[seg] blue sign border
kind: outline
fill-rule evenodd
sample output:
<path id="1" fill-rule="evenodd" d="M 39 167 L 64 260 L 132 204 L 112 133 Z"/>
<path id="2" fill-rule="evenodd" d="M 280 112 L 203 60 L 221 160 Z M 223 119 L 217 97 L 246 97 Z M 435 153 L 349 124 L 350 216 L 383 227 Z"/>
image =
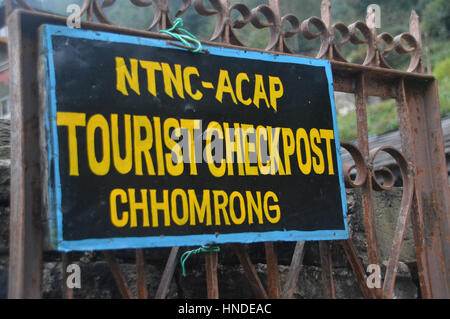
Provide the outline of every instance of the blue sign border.
<path id="1" fill-rule="evenodd" d="M 59 251 L 90 250 L 100 250 L 134 248 L 168 247 L 177 246 L 193 246 L 210 244 L 235 243 L 249 243 L 271 241 L 337 240 L 348 239 L 347 208 L 339 137 L 337 129 L 337 122 L 331 65 L 329 61 L 292 56 L 204 45 L 204 49 L 208 50 L 211 55 L 273 62 L 290 63 L 316 66 L 325 68 L 328 84 L 331 103 L 341 197 L 345 230 L 307 231 L 284 231 L 252 232 L 214 235 L 216 234 L 168 236 L 128 237 L 63 241 L 63 229 L 61 205 L 61 193 L 58 138 L 56 120 L 56 99 L 55 90 L 56 86 L 53 56 L 52 36 L 62 36 L 110 42 L 123 43 L 185 51 L 185 49 L 167 45 L 166 40 L 146 38 L 87 30 L 73 29 L 67 27 L 52 25 L 42 25 L 42 44 L 46 74 L 47 108 L 45 123 L 47 144 L 48 167 L 53 167 L 53 178 L 48 179 L 48 192 L 50 240 L 51 246 Z"/>

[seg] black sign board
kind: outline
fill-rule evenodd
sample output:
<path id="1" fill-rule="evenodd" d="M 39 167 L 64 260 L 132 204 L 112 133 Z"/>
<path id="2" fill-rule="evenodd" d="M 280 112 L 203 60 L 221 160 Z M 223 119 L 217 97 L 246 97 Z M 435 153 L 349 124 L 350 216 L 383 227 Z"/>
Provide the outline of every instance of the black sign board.
<path id="1" fill-rule="evenodd" d="M 330 65 L 327 61 L 209 46 L 205 47 L 208 53 L 196 53 L 168 44 L 165 40 L 142 38 L 47 25 L 41 31 L 41 58 L 46 89 L 42 91 L 42 109 L 43 147 L 46 151 L 43 173 L 46 185 L 45 198 L 49 219 L 51 246 L 60 251 L 198 245 L 235 242 L 330 240 L 347 238 L 346 207 Z"/>

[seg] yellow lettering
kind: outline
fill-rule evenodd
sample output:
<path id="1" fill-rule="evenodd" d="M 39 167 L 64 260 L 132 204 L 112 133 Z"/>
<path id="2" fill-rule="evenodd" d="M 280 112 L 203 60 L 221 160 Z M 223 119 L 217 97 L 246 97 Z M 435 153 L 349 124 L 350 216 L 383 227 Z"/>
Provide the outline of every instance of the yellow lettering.
<path id="1" fill-rule="evenodd" d="M 79 176 L 78 161 L 78 151 L 77 144 L 76 127 L 79 126 L 84 127 L 86 124 L 86 115 L 83 113 L 57 112 L 56 120 L 58 126 L 67 126 L 68 132 L 68 140 L 69 162 L 69 176 Z"/>
<path id="2" fill-rule="evenodd" d="M 326 142 L 327 154 L 328 163 L 329 175 L 334 175 L 333 159 L 332 154 L 331 146 L 331 142 L 334 138 L 334 134 L 333 130 L 321 129 L 320 130 L 320 135 L 323 140 L 324 138 Z"/>
<path id="3" fill-rule="evenodd" d="M 259 224 L 263 224 L 263 215 L 262 206 L 261 195 L 260 191 L 256 192 L 257 199 L 256 202 L 251 192 L 250 191 L 246 191 L 247 203 L 247 208 L 248 214 L 249 224 L 253 224 L 253 212 L 256 213 L 257 219 L 258 217 L 258 222 Z"/>
<path id="4" fill-rule="evenodd" d="M 156 152 L 157 166 L 157 172 L 159 176 L 163 176 L 165 174 L 164 165 L 164 160 L 162 147 L 161 128 L 160 118 L 158 117 L 153 117 L 154 129 L 155 148 Z"/>
<path id="5" fill-rule="evenodd" d="M 129 213 L 127 211 L 123 211 L 122 214 L 122 218 L 118 218 L 117 207 L 117 197 L 120 197 L 120 200 L 122 204 L 128 203 L 127 202 L 127 195 L 125 191 L 121 189 L 113 189 L 110 194 L 110 215 L 112 224 L 116 227 L 124 227 L 128 222 L 129 217 Z"/>
<path id="6" fill-rule="evenodd" d="M 133 116 L 134 132 L 134 147 L 135 167 L 136 175 L 143 175 L 142 160 L 142 155 L 143 153 L 147 165 L 148 175 L 155 175 L 155 172 L 150 152 L 153 144 L 153 138 L 152 129 L 150 121 L 147 116 L 138 116 Z M 141 128 L 144 128 L 146 133 L 145 135 L 145 139 L 142 139 L 141 132 Z"/>
<path id="7" fill-rule="evenodd" d="M 128 193 L 130 213 L 130 227 L 134 228 L 138 226 L 137 221 L 137 210 L 142 210 L 143 222 L 143 226 L 145 227 L 149 227 L 149 223 L 147 194 L 147 190 L 145 189 L 141 189 L 141 202 L 136 202 L 135 191 L 135 189 L 130 188 L 129 190 L 128 188 Z"/>
<path id="8" fill-rule="evenodd" d="M 277 110 L 277 99 L 281 98 L 284 94 L 284 90 L 283 85 L 279 77 L 277 77 L 269 76 L 269 82 L 270 102 L 271 106 L 273 107 L 276 112 Z M 277 91 L 276 86 L 278 86 L 278 90 Z"/>
<path id="9" fill-rule="evenodd" d="M 270 105 L 268 101 L 264 86 L 263 79 L 262 75 L 258 74 L 255 74 L 255 81 L 254 94 L 253 103 L 259 108 L 260 101 L 262 98 L 265 102 L 267 107 L 270 108 Z"/>
<path id="10" fill-rule="evenodd" d="M 202 98 L 203 94 L 198 90 L 194 93 L 193 94 L 190 80 L 190 76 L 195 74 L 198 78 L 199 77 L 199 73 L 196 67 L 191 67 L 189 66 L 184 68 L 183 72 L 184 86 L 186 92 L 195 100 L 199 100 Z"/>
<path id="11" fill-rule="evenodd" d="M 238 225 L 242 224 L 245 220 L 246 216 L 244 198 L 239 192 L 235 191 L 230 194 L 229 200 L 230 214 L 231 220 L 232 220 L 234 224 Z M 238 197 L 240 210 L 241 211 L 241 215 L 238 219 L 234 208 L 234 199 Z"/>
<path id="12" fill-rule="evenodd" d="M 194 130 L 199 129 L 200 129 L 200 120 L 180 119 L 181 128 L 182 127 L 188 131 L 189 147 L 188 151 L 189 155 L 190 173 L 192 175 L 197 175 L 197 165 L 196 167 L 197 162 L 195 148 L 195 137 Z"/>
<path id="13" fill-rule="evenodd" d="M 184 190 L 180 189 L 175 189 L 172 191 L 171 198 L 171 206 L 172 210 L 171 211 L 172 219 L 176 225 L 182 226 L 186 224 L 188 220 L 189 216 L 188 205 L 186 194 Z M 177 210 L 177 197 L 180 197 L 182 202 L 182 215 L 181 219 L 178 215 Z"/>
<path id="14" fill-rule="evenodd" d="M 299 167 L 302 173 L 306 175 L 310 174 L 311 170 L 311 153 L 308 135 L 305 129 L 301 128 L 298 128 L 296 134 L 296 138 L 297 158 Z M 301 149 L 301 141 L 303 140 L 305 148 L 305 163 L 303 160 Z"/>
<path id="15" fill-rule="evenodd" d="M 86 130 L 87 146 L 87 151 L 89 167 L 94 174 L 102 176 L 107 174 L 109 170 L 110 166 L 110 135 L 108 122 L 106 120 L 102 115 L 98 114 L 92 116 L 89 120 L 87 124 Z M 95 132 L 97 128 L 100 129 L 102 142 L 102 158 L 99 162 L 96 156 L 95 141 Z"/>
<path id="16" fill-rule="evenodd" d="M 173 86 L 177 92 L 178 96 L 184 99 L 183 80 L 181 69 L 181 65 L 177 64 L 174 65 L 175 71 L 175 75 L 172 71 L 168 63 L 161 63 L 162 68 L 165 91 L 165 93 L 172 98 L 174 98 L 172 87 Z"/>
<path id="17" fill-rule="evenodd" d="M 138 60 L 130 58 L 131 74 L 128 70 L 125 64 L 124 58 L 120 57 L 115 57 L 116 65 L 116 89 L 123 94 L 128 96 L 128 93 L 126 83 L 127 82 L 131 89 L 135 91 L 140 96 L 139 82 L 138 71 Z"/>
<path id="18" fill-rule="evenodd" d="M 258 152 L 257 153 L 257 157 L 259 170 L 262 175 L 266 175 L 270 174 L 271 166 L 270 160 L 269 159 L 267 160 L 265 165 L 264 166 L 262 160 L 262 156 L 263 144 L 265 147 L 265 151 L 268 158 L 267 151 L 268 153 L 268 142 L 267 144 L 268 139 L 267 130 L 266 128 L 262 126 L 258 126 L 256 129 L 257 147 Z M 263 140 L 266 142 L 261 143 L 261 140 Z"/>
<path id="19" fill-rule="evenodd" d="M 189 189 L 188 192 L 189 201 L 190 221 L 191 226 L 196 226 L 196 211 L 198 218 L 199 224 L 204 223 L 206 215 L 206 225 L 208 226 L 212 225 L 211 216 L 210 194 L 210 190 L 203 190 L 202 203 L 200 207 L 195 191 L 193 189 Z"/>
<path id="20" fill-rule="evenodd" d="M 280 205 L 270 205 L 269 207 L 269 199 L 274 199 L 272 200 L 276 203 L 278 202 L 278 198 L 276 194 L 271 191 L 267 191 L 264 197 L 264 209 L 265 215 L 267 219 L 269 222 L 274 224 L 280 221 L 281 214 L 279 206 Z M 273 217 L 268 214 L 272 211 L 275 211 L 275 216 Z"/>
<path id="21" fill-rule="evenodd" d="M 226 208 L 228 204 L 228 197 L 226 192 L 222 191 L 213 191 L 214 208 L 215 216 L 215 225 L 221 225 L 220 211 L 224 212 L 223 213 L 224 219 L 226 225 L 231 225 L 228 216 Z M 219 197 L 222 197 L 222 202 L 219 202 Z"/>
<path id="22" fill-rule="evenodd" d="M 240 128 L 238 123 L 235 122 L 234 129 L 229 129 L 228 123 L 224 122 L 223 124 L 225 135 L 226 160 L 228 168 L 228 175 L 233 175 L 233 168 L 234 158 L 233 153 L 236 153 L 237 160 L 238 166 L 238 172 L 240 176 L 244 176 L 243 153 L 242 153 Z M 230 131 L 233 131 L 234 140 L 232 142 Z"/>
<path id="23" fill-rule="evenodd" d="M 223 95 L 225 93 L 229 93 L 234 103 L 237 104 L 236 96 L 235 96 L 228 73 L 228 71 L 224 70 L 220 70 L 217 89 L 216 95 L 216 99 L 220 102 L 222 103 Z"/>
<path id="24" fill-rule="evenodd" d="M 271 175 L 275 175 L 278 171 L 279 175 L 285 175 L 285 173 L 279 152 L 279 144 L 281 128 L 277 127 L 273 128 L 269 126 L 267 128 L 270 154 L 271 174 Z"/>
<path id="25" fill-rule="evenodd" d="M 218 136 L 215 138 L 223 139 L 224 137 L 222 129 L 219 123 L 215 122 L 209 122 L 206 132 L 205 150 L 206 158 L 208 165 L 210 171 L 213 176 L 217 177 L 221 177 L 225 174 L 226 170 L 226 162 L 223 158 L 218 168 L 216 165 L 212 153 L 211 143 L 213 132 L 216 131 Z"/>
<path id="26" fill-rule="evenodd" d="M 169 118 L 164 121 L 164 139 L 166 146 L 171 152 L 166 153 L 165 156 L 166 165 L 168 173 L 173 176 L 178 176 L 182 174 L 184 169 L 183 159 L 182 152 L 180 145 L 173 140 L 169 134 L 172 127 L 174 129 L 173 133 L 178 139 L 181 135 L 181 132 L 178 120 L 173 118 Z M 174 165 L 173 158 L 175 155 L 175 163 Z"/>
<path id="27" fill-rule="evenodd" d="M 319 132 L 317 129 L 313 128 L 310 132 L 310 138 L 311 148 L 314 153 L 315 153 L 319 160 L 318 161 L 316 157 L 313 157 L 312 162 L 313 168 L 315 173 L 318 174 L 323 174 L 325 169 L 325 166 L 323 154 L 322 150 L 316 145 L 321 143 L 321 140 Z"/>
<path id="28" fill-rule="evenodd" d="M 153 96 L 157 96 L 156 89 L 156 82 L 155 71 L 160 71 L 162 70 L 161 65 L 160 63 L 151 61 L 142 61 L 141 59 L 140 64 L 142 68 L 146 69 L 147 72 L 148 90 Z"/>
<path id="29" fill-rule="evenodd" d="M 283 144 L 284 156 L 285 170 L 287 175 L 291 175 L 291 167 L 290 156 L 294 154 L 295 150 L 295 139 L 292 130 L 289 128 L 282 128 Z"/>
<path id="30" fill-rule="evenodd" d="M 256 166 L 251 166 L 250 152 L 251 153 L 255 153 L 256 151 L 256 141 L 252 143 L 252 142 L 249 141 L 249 136 L 255 136 L 255 130 L 253 126 L 253 125 L 242 124 L 241 126 L 243 133 L 243 139 L 244 159 L 245 171 L 246 175 L 258 175 L 258 167 Z"/>
<path id="31" fill-rule="evenodd" d="M 131 128 L 131 116 L 127 114 L 124 115 L 125 141 L 125 156 L 122 160 L 120 153 L 120 149 L 118 123 L 118 114 L 111 114 L 111 136 L 113 159 L 114 165 L 117 171 L 121 174 L 126 174 L 130 172 L 132 168 L 132 151 Z"/>
<path id="32" fill-rule="evenodd" d="M 252 99 L 250 98 L 244 99 L 242 95 L 242 83 L 244 80 L 248 82 L 250 82 L 248 75 L 245 73 L 239 73 L 236 77 L 236 96 L 239 101 L 240 102 L 245 105 L 249 105 L 252 103 Z"/>
<path id="33" fill-rule="evenodd" d="M 170 226 L 170 212 L 169 207 L 168 190 L 163 190 L 163 201 L 158 203 L 157 198 L 156 189 L 150 189 L 150 200 L 152 219 L 152 226 L 154 227 L 158 227 L 159 225 L 158 216 L 158 212 L 159 210 L 163 211 L 164 215 L 164 226 Z"/>

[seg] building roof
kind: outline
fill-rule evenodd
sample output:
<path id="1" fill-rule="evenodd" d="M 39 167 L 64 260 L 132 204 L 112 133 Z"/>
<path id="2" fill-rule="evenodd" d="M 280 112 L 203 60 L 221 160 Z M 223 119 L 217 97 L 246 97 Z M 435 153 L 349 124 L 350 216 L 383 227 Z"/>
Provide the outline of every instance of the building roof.
<path id="1" fill-rule="evenodd" d="M 371 150 L 381 146 L 393 146 L 401 151 L 402 149 L 400 136 L 399 131 L 396 131 L 380 135 L 377 135 L 369 137 L 369 147 Z M 445 153 L 450 155 L 450 115 L 441 120 L 442 130 L 443 130 L 444 144 Z M 375 167 L 380 167 L 393 165 L 396 163 L 391 156 L 384 152 L 380 152 L 375 159 L 374 164 Z M 344 163 L 352 163 L 352 159 L 349 153 L 341 150 L 342 155 L 342 159 Z M 358 144 L 355 140 L 354 145 Z"/>

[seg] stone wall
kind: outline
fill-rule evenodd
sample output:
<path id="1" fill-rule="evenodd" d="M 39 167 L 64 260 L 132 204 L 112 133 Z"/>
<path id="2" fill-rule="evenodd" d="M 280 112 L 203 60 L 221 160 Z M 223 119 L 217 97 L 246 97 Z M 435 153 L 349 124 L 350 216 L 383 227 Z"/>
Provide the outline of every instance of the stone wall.
<path id="1" fill-rule="evenodd" d="M 10 172 L 9 121 L 0 120 L 0 298 L 5 298 L 7 290 L 9 223 L 9 192 Z M 74 297 L 79 298 L 121 298 L 108 266 L 100 252 L 72 253 L 73 261 L 81 267 L 81 289 L 74 289 Z M 253 298 L 252 294 L 239 262 L 230 246 L 222 244 L 219 256 L 218 278 L 219 282 L 220 298 Z M 396 225 L 396 217 L 399 211 L 402 189 L 397 188 L 391 191 L 376 193 L 376 215 L 380 254 L 385 266 Z M 187 277 L 181 276 L 181 268 L 178 263 L 174 279 L 170 287 L 168 298 L 206 298 L 206 287 L 204 261 L 204 255 L 192 255 L 186 263 Z M 323 298 L 319 251 L 317 242 L 307 242 L 303 265 L 294 295 L 295 298 Z M 418 286 L 413 237 L 409 224 L 402 252 L 394 298 L 420 298 Z M 337 243 L 332 243 L 333 274 L 337 298 L 362 298 L 361 292 L 341 247 Z M 355 246 L 363 263 L 367 266 L 367 257 L 361 201 L 361 194 L 359 190 L 347 190 L 349 230 Z M 45 252 L 43 270 L 43 297 L 48 298 L 60 298 L 62 283 L 61 255 L 54 252 Z M 154 297 L 170 248 L 145 249 L 147 280 L 149 296 Z M 130 285 L 130 289 L 136 295 L 135 283 L 136 279 L 134 252 L 130 250 L 115 251 L 122 270 Z M 279 262 L 280 277 L 283 284 L 288 272 L 295 243 L 276 243 Z M 264 285 L 266 285 L 266 268 L 263 244 L 247 245 L 249 254 Z M 197 247 L 185 247 L 183 251 Z"/>

